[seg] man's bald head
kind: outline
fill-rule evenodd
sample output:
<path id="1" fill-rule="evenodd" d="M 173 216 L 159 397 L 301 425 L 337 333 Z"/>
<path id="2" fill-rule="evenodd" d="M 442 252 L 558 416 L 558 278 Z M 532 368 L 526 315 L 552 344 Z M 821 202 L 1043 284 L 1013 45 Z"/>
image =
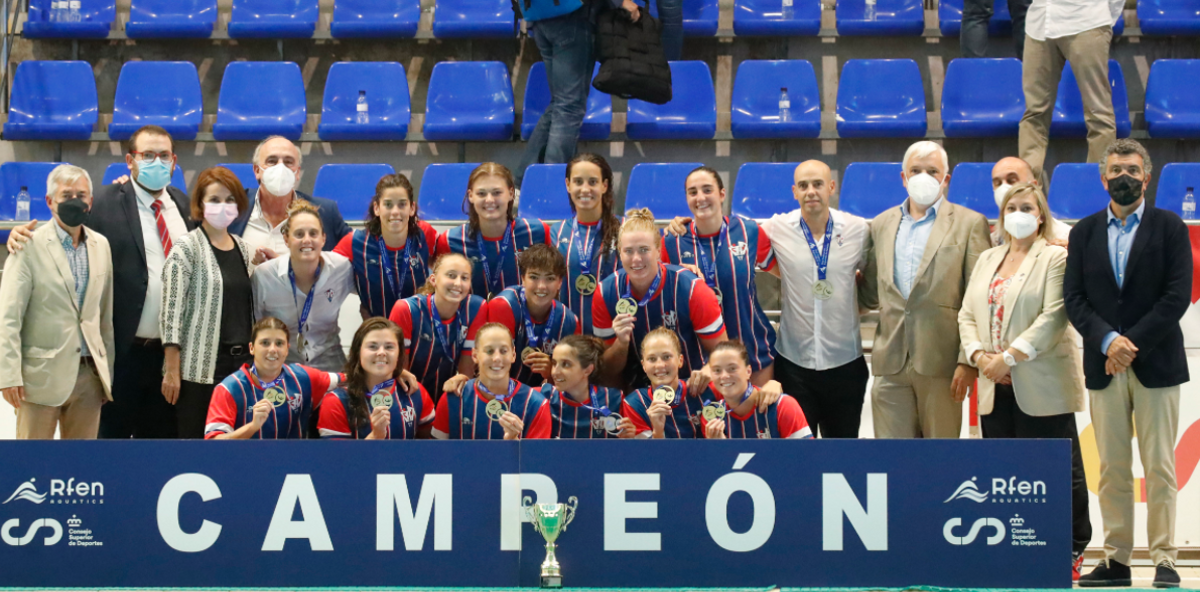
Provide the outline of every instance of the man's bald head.
<path id="1" fill-rule="evenodd" d="M 816 178 L 821 178 L 827 181 L 832 181 L 832 173 L 830 167 L 823 162 L 818 160 L 809 160 L 799 164 L 794 171 L 794 181 L 798 181 L 803 178 L 809 179 Z"/>
<path id="2" fill-rule="evenodd" d="M 992 180 L 993 188 L 997 188 L 1004 184 L 1013 185 L 1020 183 L 1032 183 L 1036 185 L 1038 181 L 1028 163 L 1020 158 L 1011 156 L 1003 158 L 996 163 L 992 170 Z"/>
<path id="3" fill-rule="evenodd" d="M 836 189 L 836 183 L 832 179 L 832 173 L 829 166 L 819 160 L 809 160 L 798 165 L 794 172 L 793 194 L 801 206 L 803 215 L 820 218 L 828 209 L 831 196 Z"/>

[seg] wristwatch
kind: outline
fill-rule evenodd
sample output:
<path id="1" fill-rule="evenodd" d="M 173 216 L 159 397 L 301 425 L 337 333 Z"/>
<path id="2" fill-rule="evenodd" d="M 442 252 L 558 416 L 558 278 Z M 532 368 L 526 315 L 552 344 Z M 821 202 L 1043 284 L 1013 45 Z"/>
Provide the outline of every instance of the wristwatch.
<path id="1" fill-rule="evenodd" d="M 1011 353 L 1004 351 L 1002 355 L 1005 364 L 1011 367 L 1017 365 L 1017 361 Z"/>

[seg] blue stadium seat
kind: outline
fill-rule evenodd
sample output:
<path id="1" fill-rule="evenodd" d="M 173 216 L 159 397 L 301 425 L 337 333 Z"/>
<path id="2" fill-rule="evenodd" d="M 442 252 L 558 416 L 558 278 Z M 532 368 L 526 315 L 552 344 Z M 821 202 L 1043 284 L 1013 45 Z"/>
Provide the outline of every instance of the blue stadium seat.
<path id="1" fill-rule="evenodd" d="M 1065 163 L 1057 165 L 1054 169 L 1049 188 L 1048 200 L 1052 214 L 1055 218 L 1066 220 L 1077 220 L 1103 210 L 1110 201 L 1110 196 L 1102 185 L 1099 166 L 1095 163 Z"/>
<path id="2" fill-rule="evenodd" d="M 1123 33 L 1125 25 L 1124 12 L 1122 11 L 1116 22 L 1113 26 L 1113 38 L 1120 37 Z"/>
<path id="3" fill-rule="evenodd" d="M 116 13 L 116 0 L 81 0 L 80 10 L 81 22 L 50 22 L 51 0 L 30 0 L 26 23 L 24 24 L 23 35 L 28 38 L 106 38 L 110 32 Z"/>
<path id="4" fill-rule="evenodd" d="M 375 141 L 403 141 L 407 135 L 411 114 L 410 99 L 406 71 L 399 62 L 337 62 L 330 67 L 325 85 L 321 119 L 318 129 L 319 138 L 328 141 L 364 140 Z M 364 124 L 356 123 L 359 91 L 365 91 L 369 109 L 369 122 Z"/>
<path id="5" fill-rule="evenodd" d="M 939 0 L 938 9 L 939 28 L 943 36 L 951 37 L 960 36 L 964 5 L 963 0 Z M 1012 23 L 1007 0 L 995 0 L 993 8 L 993 15 L 989 21 L 988 32 L 989 36 L 1010 36 L 1012 31 Z"/>
<path id="6" fill-rule="evenodd" d="M 430 164 L 425 169 L 420 182 L 420 191 L 418 195 L 419 215 L 421 219 L 430 222 L 466 221 L 467 219 L 465 198 L 470 174 L 480 163 L 455 163 L 453 164 Z"/>
<path id="7" fill-rule="evenodd" d="M 1086 138 L 1087 132 L 1083 110 L 1081 94 L 1068 61 L 1064 68 L 1058 89 L 1050 130 L 1051 138 Z M 1116 60 L 1109 60 L 1109 74 L 1115 116 L 1117 138 L 1127 138 L 1132 130 L 1126 87 L 1121 67 Z"/>
<path id="8" fill-rule="evenodd" d="M 1200 59 L 1184 60 L 1160 59 L 1152 62 L 1145 95 L 1145 118 L 1150 136 L 1156 138 L 1168 138 L 1191 139 L 1200 138 Z"/>
<path id="9" fill-rule="evenodd" d="M 190 62 L 164 62 L 130 61 L 123 66 L 117 84 L 113 107 L 113 116 L 108 128 L 109 137 L 114 140 L 127 140 L 136 130 L 145 125 L 157 125 L 167 130 L 175 140 L 195 140 L 203 117 L 203 107 L 200 83 L 195 65 Z"/>
<path id="10" fill-rule="evenodd" d="M 206 38 L 212 36 L 218 11 L 216 0 L 132 0 L 129 21 L 126 25 L 126 35 L 131 38 Z"/>
<path id="11" fill-rule="evenodd" d="M 533 164 L 528 167 L 522 180 L 521 195 L 518 211 L 521 216 L 553 221 L 573 218 L 574 214 L 570 202 L 570 198 L 565 186 L 566 164 Z"/>
<path id="12" fill-rule="evenodd" d="M 719 6 L 717 0 L 689 0 L 683 3 L 683 27 L 685 36 L 700 37 L 711 37 L 716 35 L 719 27 Z M 650 13 L 654 18 L 658 19 L 657 1 L 651 1 L 650 6 Z M 634 0 L 638 5 L 644 7 L 646 0 Z"/>
<path id="13" fill-rule="evenodd" d="M 1200 169 L 1200 163 L 1171 163 L 1164 166 L 1157 174 L 1159 180 L 1155 196 L 1155 206 L 1182 215 L 1182 205 L 1183 197 L 1189 187 L 1193 189 L 1193 196 L 1200 198 Z"/>
<path id="14" fill-rule="evenodd" d="M 817 138 L 820 132 L 820 94 L 812 64 L 805 60 L 746 60 L 739 64 L 733 87 L 731 123 L 733 137 L 740 139 L 778 138 Z M 790 103 L 788 122 L 780 121 L 779 104 L 781 89 L 786 87 Z"/>
<path id="15" fill-rule="evenodd" d="M 1025 108 L 1025 103 L 1022 84 L 1022 62 L 1015 58 L 985 59 L 969 59 L 959 58 L 951 61 L 947 69 L 943 88 L 941 109 L 943 129 L 947 137 L 993 137 L 1016 136 Z"/>
<path id="16" fill-rule="evenodd" d="M 990 220 L 998 219 L 999 213 L 994 197 L 994 192 L 991 179 L 991 173 L 994 163 L 959 163 L 954 167 L 948 189 L 948 201 L 966 207 L 982 214 Z"/>
<path id="17" fill-rule="evenodd" d="M 511 0 L 437 0 L 435 8 L 432 29 L 435 38 L 510 38 L 516 35 L 516 18 L 512 8 Z"/>
<path id="18" fill-rule="evenodd" d="M 11 220 L 15 217 L 16 207 L 16 196 L 25 186 L 30 196 L 30 219 L 45 221 L 52 217 L 45 200 L 47 188 L 46 182 L 51 170 L 64 163 L 50 162 L 14 162 L 3 163 L 0 168 L 0 220 Z M 96 185 L 95 178 L 92 186 Z"/>
<path id="19" fill-rule="evenodd" d="M 125 175 L 129 175 L 130 171 L 125 162 L 117 162 L 107 166 L 100 182 L 98 184 L 94 178 L 93 183 L 98 187 L 111 184 L 118 178 Z M 171 179 L 170 185 L 186 193 L 188 192 L 187 185 L 182 168 L 176 163 Z"/>
<path id="20" fill-rule="evenodd" d="M 836 23 L 838 34 L 844 36 L 920 36 L 924 31 L 924 8 L 921 0 L 876 0 L 875 18 L 867 19 L 865 0 L 838 0 L 836 8 Z"/>
<path id="21" fill-rule="evenodd" d="M 755 219 L 770 219 L 773 215 L 789 212 L 800 207 L 792 191 L 795 170 L 799 163 L 748 163 L 742 164 L 739 168 L 733 189 L 731 213 Z"/>
<path id="22" fill-rule="evenodd" d="M 515 115 L 513 93 L 507 68 L 503 62 L 439 62 L 434 66 L 428 88 L 424 129 L 424 139 L 435 141 L 504 141 L 512 138 Z"/>
<path id="23" fill-rule="evenodd" d="M 12 85 L 8 120 L 4 125 L 5 140 L 88 140 L 98 119 L 98 99 L 92 66 L 85 61 L 22 61 L 17 66 Z"/>
<path id="24" fill-rule="evenodd" d="M 699 163 L 641 163 L 634 166 L 629 176 L 625 198 L 625 210 L 645 207 L 650 209 L 658 220 L 669 220 L 678 216 L 691 216 L 686 199 L 685 184 L 687 176 L 691 171 L 703 165 Z"/>
<path id="25" fill-rule="evenodd" d="M 1182 36 L 1195 36 L 1200 35 L 1200 8 L 1194 0 L 1139 0 L 1137 4 L 1138 18 L 1143 35 Z"/>
<path id="26" fill-rule="evenodd" d="M 252 164 L 244 163 L 229 163 L 216 165 L 227 169 L 234 173 L 242 184 L 251 202 L 253 202 L 259 184 L 255 176 Z"/>
<path id="27" fill-rule="evenodd" d="M 917 63 L 910 59 L 887 59 L 883 60 L 847 60 L 843 66 L 838 90 L 837 107 L 837 132 L 842 137 L 924 137 L 928 128 L 923 83 Z"/>
<path id="28" fill-rule="evenodd" d="M 839 195 L 838 209 L 870 220 L 890 207 L 899 207 L 908 197 L 901 178 L 902 168 L 901 163 L 877 163 L 857 162 L 847 166 L 844 172 Z"/>
<path id="29" fill-rule="evenodd" d="M 318 0 L 233 0 L 231 19 L 228 26 L 228 30 L 230 38 L 312 38 L 319 13 Z"/>
<path id="30" fill-rule="evenodd" d="M 539 61 L 533 64 L 530 69 L 525 89 L 521 133 L 522 140 L 527 140 L 536 126 L 540 117 L 549 104 L 551 98 L 544 63 Z M 593 87 L 589 87 L 586 110 L 579 138 L 582 141 L 600 141 L 607 140 L 611 134 L 612 112 L 612 96 L 599 91 Z M 592 77 L 598 72 L 599 64 L 597 64 Z"/>
<path id="31" fill-rule="evenodd" d="M 734 7 L 733 27 L 736 36 L 815 36 L 820 32 L 822 7 L 818 0 L 804 0 L 794 1 L 791 18 L 783 18 L 782 0 L 735 0 Z"/>
<path id="32" fill-rule="evenodd" d="M 673 88 L 672 100 L 665 104 L 658 105 L 631 98 L 627 104 L 627 118 L 626 131 L 629 138 L 635 140 L 662 139 L 712 139 L 716 132 L 716 97 L 710 70 L 707 64 L 701 61 L 678 61 L 670 63 Z"/>
<path id="33" fill-rule="evenodd" d="M 419 0 L 337 0 L 334 5 L 333 17 L 331 24 L 331 35 L 336 38 L 413 38 L 417 32 L 421 9 Z"/>
<path id="34" fill-rule="evenodd" d="M 369 206 L 373 198 L 376 185 L 381 177 L 396 173 L 390 164 L 324 164 L 318 171 L 313 190 L 312 196 L 330 199 L 337 203 L 339 210 L 347 220 L 364 220 Z"/>
<path id="35" fill-rule="evenodd" d="M 217 119 L 213 126 L 214 138 L 218 141 L 243 140 L 260 140 L 272 135 L 281 135 L 297 141 L 303 131 L 307 116 L 307 101 L 300 68 L 295 62 L 235 62 L 227 64 L 219 95 Z M 263 88 L 271 89 L 271 92 L 260 92 Z"/>

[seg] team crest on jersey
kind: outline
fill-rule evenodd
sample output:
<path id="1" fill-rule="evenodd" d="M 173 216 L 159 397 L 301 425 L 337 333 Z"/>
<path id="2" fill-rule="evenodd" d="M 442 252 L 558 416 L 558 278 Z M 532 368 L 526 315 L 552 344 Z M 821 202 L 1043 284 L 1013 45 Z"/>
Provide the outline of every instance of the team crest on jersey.
<path id="1" fill-rule="evenodd" d="M 558 242 L 563 245 L 569 245 L 571 241 L 570 237 L 564 237 Z"/>
<path id="2" fill-rule="evenodd" d="M 406 425 L 410 425 L 414 422 L 415 418 L 415 409 L 412 407 L 404 407 L 401 412 L 401 416 L 403 420 Z"/>
<path id="3" fill-rule="evenodd" d="M 768 427 L 758 431 L 757 436 L 760 439 L 771 439 L 771 435 Z"/>
<path id="4" fill-rule="evenodd" d="M 691 424 L 695 427 L 701 426 L 701 413 L 699 410 L 698 412 L 689 416 L 689 420 Z"/>
<path id="5" fill-rule="evenodd" d="M 840 233 L 836 235 L 836 240 L 839 247 L 844 245 L 843 244 L 843 237 Z"/>
<path id="6" fill-rule="evenodd" d="M 326 291 L 326 297 L 328 302 L 331 304 L 334 297 L 334 293 L 332 289 L 330 289 Z"/>
<path id="7" fill-rule="evenodd" d="M 408 264 L 410 268 L 420 267 L 421 263 L 421 260 L 419 256 L 414 255 L 409 258 Z"/>
<path id="8" fill-rule="evenodd" d="M 460 329 L 459 342 L 463 341 L 466 339 L 468 332 L 468 327 L 464 326 L 463 325 Z"/>
<path id="9" fill-rule="evenodd" d="M 466 426 L 470 426 L 474 424 L 473 423 L 472 420 L 468 417 L 463 417 L 462 420 L 462 425 Z"/>
<path id="10" fill-rule="evenodd" d="M 670 311 L 663 316 L 664 326 L 672 330 L 677 330 L 678 323 L 677 320 L 677 313 L 674 311 Z"/>
<path id="11" fill-rule="evenodd" d="M 422 332 L 421 335 L 421 340 L 431 342 L 433 338 L 431 334 L 430 333 Z"/>
<path id="12" fill-rule="evenodd" d="M 290 407 L 293 412 L 298 413 L 302 406 L 302 399 L 300 395 L 296 393 L 288 393 L 288 401 Z"/>
<path id="13" fill-rule="evenodd" d="M 738 241 L 740 242 L 733 243 L 730 248 L 731 254 L 737 257 L 743 257 L 747 254 L 748 250 L 747 244 L 743 241 Z"/>

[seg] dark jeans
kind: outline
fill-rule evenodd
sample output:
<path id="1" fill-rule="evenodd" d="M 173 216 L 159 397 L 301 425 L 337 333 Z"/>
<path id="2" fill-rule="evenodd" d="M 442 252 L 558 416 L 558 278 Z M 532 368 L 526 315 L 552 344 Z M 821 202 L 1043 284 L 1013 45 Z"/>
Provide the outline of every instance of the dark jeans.
<path id="1" fill-rule="evenodd" d="M 180 439 L 200 439 L 204 438 L 207 415 L 213 391 L 217 385 L 240 368 L 243 364 L 252 361 L 246 345 L 220 344 L 216 362 L 213 384 L 209 384 L 181 381 L 179 397 L 176 404 L 178 435 Z"/>
<path id="2" fill-rule="evenodd" d="M 162 390 L 164 352 L 160 341 L 147 342 L 136 340 L 127 353 L 116 355 L 112 388 L 113 401 L 102 405 L 99 432 L 99 438 L 107 439 L 152 438 L 173 439 L 177 436 L 175 410 L 163 397 Z"/>
<path id="3" fill-rule="evenodd" d="M 786 393 L 794 397 L 798 401 L 815 438 L 820 433 L 821 438 L 858 438 L 862 412 L 869 375 L 864 356 L 842 366 L 821 371 L 805 369 L 780 356 L 776 358 L 774 374 Z"/>
<path id="4" fill-rule="evenodd" d="M 964 6 L 960 37 L 960 41 L 963 57 L 974 58 L 987 57 L 988 37 L 988 24 L 993 12 L 993 0 L 964 0 Z M 1020 60 L 1023 56 L 1025 21 L 1027 12 L 1032 0 L 1007 0 L 1012 22 L 1012 35 L 1016 56 Z"/>
<path id="5" fill-rule="evenodd" d="M 586 6 L 569 14 L 533 23 L 533 37 L 544 62 L 551 96 L 551 100 L 530 136 L 520 166 L 516 172 L 518 184 L 522 181 L 526 167 L 536 163 L 566 163 L 575 155 L 580 129 L 582 125 L 594 66 L 593 45 L 594 32 Z"/>
<path id="6" fill-rule="evenodd" d="M 1085 550 L 1092 537 L 1092 530 L 1088 509 L 1089 497 L 1075 417 L 1071 413 L 1048 416 L 1029 416 L 1021 410 L 1016 400 L 1012 386 L 996 384 L 995 388 L 993 409 L 990 414 L 979 416 L 984 438 L 1066 438 L 1072 441 L 1072 526 L 1073 552 L 1080 553 Z"/>
<path id="7" fill-rule="evenodd" d="M 654 0 L 657 4 L 658 16 L 661 26 L 661 38 L 665 57 L 669 61 L 677 61 L 682 59 L 682 49 L 684 37 L 683 22 L 683 0 Z"/>

